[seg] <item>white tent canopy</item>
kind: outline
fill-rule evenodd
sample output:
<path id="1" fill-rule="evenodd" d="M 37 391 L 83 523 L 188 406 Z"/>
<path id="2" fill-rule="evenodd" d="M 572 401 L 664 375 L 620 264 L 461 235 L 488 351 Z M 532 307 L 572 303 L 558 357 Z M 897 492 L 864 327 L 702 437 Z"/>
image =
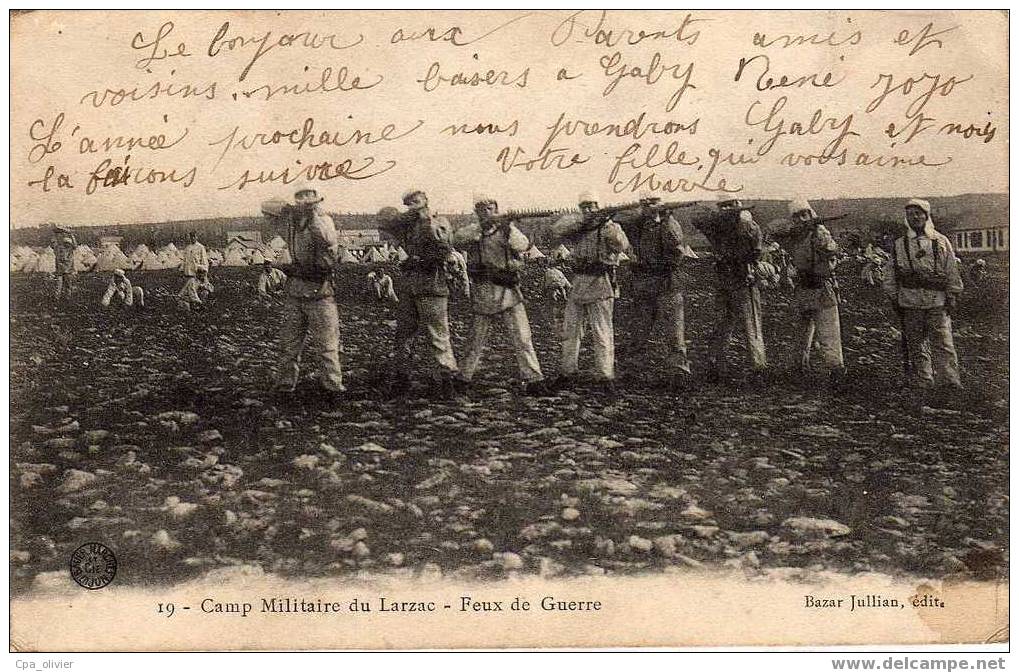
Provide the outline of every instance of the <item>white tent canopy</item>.
<path id="1" fill-rule="evenodd" d="M 287 249 L 287 244 L 281 236 L 277 235 L 273 239 L 269 241 L 268 245 L 274 249 L 277 250 Z"/>
<path id="2" fill-rule="evenodd" d="M 34 268 L 34 272 L 55 273 L 55 254 L 52 248 L 46 247 L 39 255 L 38 260 Z"/>
<path id="3" fill-rule="evenodd" d="M 112 271 L 116 269 L 128 270 L 134 268 L 134 264 L 123 252 L 116 243 L 107 243 L 102 246 L 97 257 L 96 271 Z"/>
<path id="4" fill-rule="evenodd" d="M 387 257 L 377 248 L 373 247 L 367 249 L 361 259 L 362 263 L 379 263 L 387 261 Z"/>
<path id="5" fill-rule="evenodd" d="M 358 263 L 358 259 L 346 248 L 342 248 L 339 257 L 339 261 L 342 263 Z"/>
<path id="6" fill-rule="evenodd" d="M 75 271 L 88 271 L 96 264 L 97 258 L 93 251 L 87 245 L 79 244 L 72 253 L 72 262 Z"/>
<path id="7" fill-rule="evenodd" d="M 10 257 L 11 272 L 30 272 L 34 270 L 39 261 L 39 254 L 27 246 L 18 246 L 11 249 Z"/>
<path id="8" fill-rule="evenodd" d="M 136 265 L 144 260 L 151 252 L 148 246 L 143 243 L 134 248 L 129 258 Z"/>
<path id="9" fill-rule="evenodd" d="M 244 252 L 244 247 L 239 245 L 231 246 L 228 245 L 227 249 L 225 250 L 222 265 L 227 266 L 248 266 L 248 260 Z"/>
<path id="10" fill-rule="evenodd" d="M 565 245 L 561 244 L 553 250 L 550 255 L 552 259 L 559 260 L 570 258 L 571 252 Z"/>
<path id="11" fill-rule="evenodd" d="M 167 268 L 161 256 L 149 250 L 146 254 L 142 255 L 141 259 L 136 262 L 136 268 L 143 270 L 159 270 Z"/>
<path id="12" fill-rule="evenodd" d="M 211 266 L 218 266 L 223 264 L 224 258 L 222 251 L 212 248 L 207 251 L 209 262 Z"/>
<path id="13" fill-rule="evenodd" d="M 527 259 L 537 259 L 546 258 L 546 256 L 543 252 L 535 246 L 531 246 L 528 250 L 524 252 L 522 256 Z"/>

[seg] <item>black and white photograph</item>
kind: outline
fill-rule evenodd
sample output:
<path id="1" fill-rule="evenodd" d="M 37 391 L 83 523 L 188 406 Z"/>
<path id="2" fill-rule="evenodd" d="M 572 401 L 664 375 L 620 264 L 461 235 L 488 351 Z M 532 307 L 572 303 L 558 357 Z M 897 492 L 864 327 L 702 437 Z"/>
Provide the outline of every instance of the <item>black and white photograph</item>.
<path id="1" fill-rule="evenodd" d="M 149 10 L 12 10 L 10 18 L 9 354 L 10 648 L 12 652 L 982 645 L 1009 643 L 1009 197 L 1008 12 L 1003 10 Z"/>

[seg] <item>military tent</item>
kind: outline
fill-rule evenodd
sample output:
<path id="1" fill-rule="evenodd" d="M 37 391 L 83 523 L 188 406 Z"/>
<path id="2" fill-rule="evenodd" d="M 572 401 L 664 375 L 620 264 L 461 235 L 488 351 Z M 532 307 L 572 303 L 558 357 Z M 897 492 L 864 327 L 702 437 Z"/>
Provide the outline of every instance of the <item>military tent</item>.
<path id="1" fill-rule="evenodd" d="M 100 250 L 97 256 L 96 270 L 101 271 L 112 271 L 116 269 L 128 270 L 134 268 L 135 264 L 127 257 L 116 243 L 105 243 Z"/>
<path id="2" fill-rule="evenodd" d="M 55 253 L 51 247 L 45 247 L 39 255 L 38 260 L 33 270 L 36 272 L 53 273 L 55 272 Z"/>
<path id="3" fill-rule="evenodd" d="M 183 262 L 183 256 L 172 242 L 159 250 L 157 254 L 164 265 L 168 268 L 174 268 L 181 265 Z"/>
<path id="4" fill-rule="evenodd" d="M 381 263 L 387 261 L 387 257 L 376 247 L 372 247 L 365 250 L 364 254 L 361 260 L 362 263 Z"/>
<path id="5" fill-rule="evenodd" d="M 225 251 L 222 266 L 246 266 L 250 263 L 245 253 L 246 249 L 241 245 L 234 245 L 232 244 L 227 246 Z"/>
<path id="6" fill-rule="evenodd" d="M 75 248 L 72 257 L 74 270 L 80 272 L 92 270 L 97 261 L 97 258 L 93 251 L 87 245 L 81 244 Z"/>
<path id="7" fill-rule="evenodd" d="M 223 264 L 224 258 L 223 252 L 215 248 L 211 248 L 207 250 L 210 266 L 218 266 Z"/>
<path id="8" fill-rule="evenodd" d="M 129 258 L 136 268 L 150 253 L 150 249 L 143 242 L 134 248 Z"/>
<path id="9" fill-rule="evenodd" d="M 522 256 L 526 259 L 537 259 L 546 258 L 546 255 L 539 249 L 535 246 L 531 246 L 528 250 L 524 252 Z"/>
<path id="10" fill-rule="evenodd" d="M 345 248 L 341 248 L 339 256 L 339 261 L 342 263 L 358 263 L 357 257 L 353 255 L 349 249 Z"/>
<path id="11" fill-rule="evenodd" d="M 565 245 L 561 244 L 553 250 L 550 255 L 552 259 L 557 260 L 563 260 L 568 258 L 572 255 L 570 251 Z"/>
<path id="12" fill-rule="evenodd" d="M 149 249 L 136 263 L 135 269 L 140 270 L 159 270 L 167 268 L 162 257 Z"/>
<path id="13" fill-rule="evenodd" d="M 281 236 L 277 235 L 273 239 L 269 241 L 268 245 L 277 251 L 288 247 L 286 242 Z"/>
<path id="14" fill-rule="evenodd" d="M 39 255 L 29 247 L 25 246 L 18 246 L 11 249 L 10 258 L 11 272 L 31 272 L 38 263 L 39 259 Z"/>

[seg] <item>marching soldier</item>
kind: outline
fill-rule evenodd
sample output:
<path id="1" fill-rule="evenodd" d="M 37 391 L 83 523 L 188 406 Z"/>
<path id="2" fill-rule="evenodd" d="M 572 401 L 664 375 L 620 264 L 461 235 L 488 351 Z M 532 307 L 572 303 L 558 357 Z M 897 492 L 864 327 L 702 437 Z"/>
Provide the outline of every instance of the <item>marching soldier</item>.
<path id="1" fill-rule="evenodd" d="M 685 339 L 684 301 L 681 266 L 686 248 L 681 224 L 669 213 L 664 217 L 656 211 L 643 209 L 631 216 L 624 215 L 620 221 L 631 246 L 631 291 L 634 297 L 635 310 L 629 322 L 631 331 L 636 337 L 637 352 L 647 352 L 655 332 L 664 334 L 667 357 L 665 363 L 668 373 L 667 386 L 677 390 L 685 386 L 690 374 L 690 366 Z M 652 205 L 658 199 L 642 199 L 642 205 Z"/>
<path id="2" fill-rule="evenodd" d="M 339 355 L 340 343 L 339 321 L 332 280 L 333 268 L 338 258 L 339 244 L 333 220 L 318 205 L 325 199 L 314 188 L 304 186 L 296 188 L 293 207 L 279 201 L 263 203 L 263 212 L 287 224 L 286 240 L 292 259 L 284 291 L 283 322 L 280 334 L 280 348 L 275 387 L 278 393 L 289 393 L 295 390 L 299 376 L 299 364 L 306 344 L 317 363 L 319 384 L 327 392 L 333 394 L 345 392 Z"/>
<path id="3" fill-rule="evenodd" d="M 751 266 L 760 259 L 763 247 L 761 230 L 754 220 L 748 208 L 743 207 L 740 200 L 724 193 L 719 196 L 718 212 L 704 218 L 694 220 L 694 224 L 707 238 L 713 249 L 717 280 L 717 322 L 711 337 L 709 352 L 712 368 L 709 374 L 709 379 L 718 380 L 727 374 L 726 351 L 734 329 L 738 324 L 744 338 L 754 380 L 760 383 L 767 368 L 767 362 L 762 330 L 762 311 L 759 291 Z"/>
<path id="4" fill-rule="evenodd" d="M 77 244 L 75 237 L 69 230 L 63 227 L 55 227 L 53 239 L 51 244 L 54 251 L 55 269 L 55 297 L 58 301 L 63 298 L 70 299 L 73 286 L 73 278 L 75 274 L 73 259 L 73 254 Z"/>
<path id="5" fill-rule="evenodd" d="M 497 219 L 498 205 L 495 199 L 477 194 L 474 198 L 474 209 L 479 221 L 462 227 L 454 234 L 454 243 L 465 253 L 471 284 L 471 300 L 474 317 L 473 336 L 461 369 L 463 381 L 470 382 L 480 362 L 493 322 L 500 320 L 505 324 L 514 350 L 525 394 L 539 394 L 544 391 L 543 376 L 532 341 L 531 331 L 520 287 L 519 271 L 523 264 L 523 256 L 532 246 L 526 236 L 510 221 L 501 222 Z"/>
<path id="6" fill-rule="evenodd" d="M 818 219 L 811 205 L 804 198 L 789 202 L 789 213 L 797 230 L 791 253 L 792 263 L 796 269 L 797 285 L 795 296 L 795 304 L 800 315 L 802 335 L 799 366 L 802 373 L 809 373 L 811 349 L 815 336 L 819 345 L 823 364 L 833 385 L 837 385 L 845 372 L 841 338 L 838 285 L 834 273 L 839 247 L 829 231 Z"/>
<path id="7" fill-rule="evenodd" d="M 962 387 L 958 359 L 953 340 L 950 312 L 964 289 L 953 247 L 948 238 L 936 230 L 930 217 L 931 207 L 927 201 L 912 198 L 905 207 L 906 234 L 895 240 L 886 270 L 883 288 L 900 317 L 906 344 L 907 364 L 914 377 L 913 383 L 922 388 L 933 388 L 935 384 L 932 356 L 933 352 L 944 383 L 958 389 Z"/>
<path id="8" fill-rule="evenodd" d="M 447 264 L 455 263 L 451 238 L 451 226 L 445 218 L 431 213 L 426 192 L 413 188 L 404 194 L 402 200 L 408 210 L 404 214 L 382 219 L 381 225 L 398 243 L 408 255 L 402 266 L 398 295 L 405 298 L 397 304 L 397 329 L 393 355 L 390 365 L 390 388 L 393 393 L 407 388 L 409 380 L 408 372 L 412 357 L 412 342 L 418 331 L 424 331 L 428 339 L 430 356 L 438 369 L 439 393 L 448 398 L 457 396 L 462 385 L 456 376 L 459 370 L 452 348 L 448 318 L 448 303 Z"/>
<path id="9" fill-rule="evenodd" d="M 585 193 L 578 198 L 581 216 L 567 215 L 556 221 L 552 228 L 552 235 L 558 239 L 565 239 L 572 250 L 575 274 L 564 312 L 560 374 L 554 384 L 555 389 L 569 388 L 576 382 L 580 344 L 584 331 L 584 321 L 591 326 L 596 373 L 599 381 L 611 392 L 614 387 L 614 338 L 613 315 L 614 300 L 619 296 L 615 275 L 620 255 L 630 244 L 620 225 L 598 215 L 598 199 L 593 194 Z"/>

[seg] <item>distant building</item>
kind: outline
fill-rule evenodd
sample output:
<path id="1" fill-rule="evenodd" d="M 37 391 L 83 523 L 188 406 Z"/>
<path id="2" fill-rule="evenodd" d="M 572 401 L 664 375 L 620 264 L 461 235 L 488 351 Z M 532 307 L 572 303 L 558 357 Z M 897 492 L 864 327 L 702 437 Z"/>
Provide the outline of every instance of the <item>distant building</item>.
<path id="1" fill-rule="evenodd" d="M 1007 252 L 1009 248 L 1008 244 L 1009 232 L 1007 221 L 1004 225 L 991 227 L 979 224 L 974 226 L 958 225 L 946 233 L 951 241 L 957 253 L 976 253 Z"/>

